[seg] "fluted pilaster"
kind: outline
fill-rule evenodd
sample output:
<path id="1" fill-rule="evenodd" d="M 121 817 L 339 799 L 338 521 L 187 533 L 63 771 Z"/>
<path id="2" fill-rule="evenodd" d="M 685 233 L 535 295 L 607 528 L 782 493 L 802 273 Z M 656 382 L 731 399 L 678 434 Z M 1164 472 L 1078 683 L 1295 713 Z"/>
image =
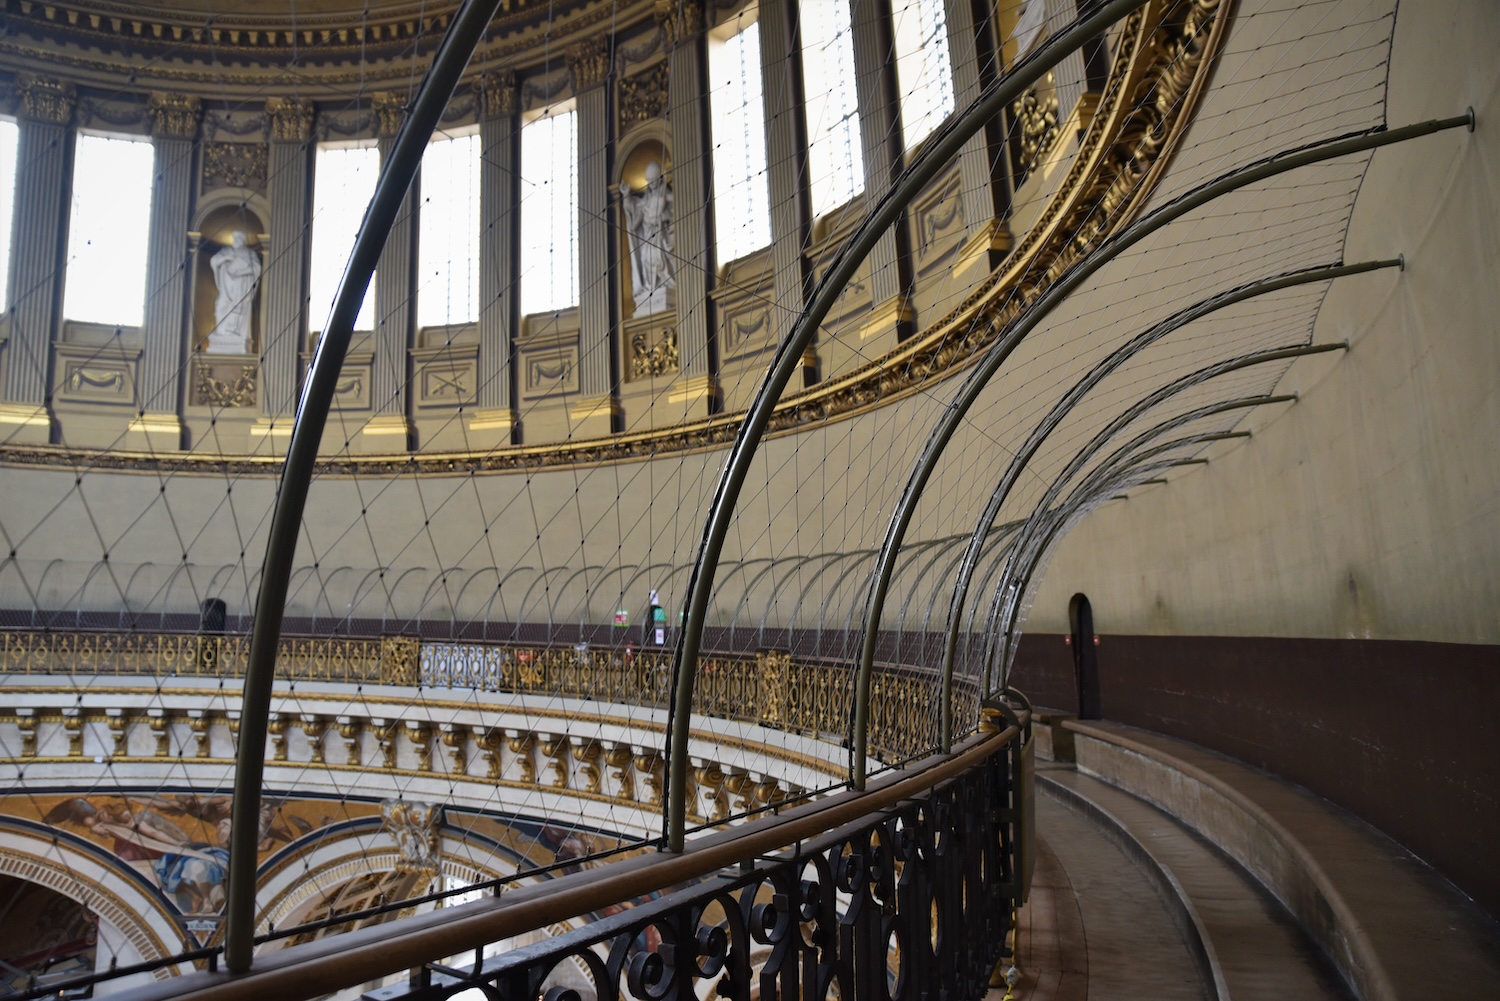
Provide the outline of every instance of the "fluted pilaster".
<path id="1" fill-rule="evenodd" d="M 514 415 L 511 391 L 512 345 L 518 325 L 517 237 L 518 215 L 518 88 L 512 73 L 487 74 L 479 80 L 481 161 L 480 170 L 480 200 L 483 223 L 480 236 L 479 379 L 478 393 L 479 421 L 491 422 L 502 443 L 508 439 Z"/>
<path id="2" fill-rule="evenodd" d="M 580 294 L 580 356 L 579 389 L 587 400 L 617 395 L 614 291 L 616 283 L 612 279 L 612 241 L 609 213 L 609 185 L 612 142 L 608 96 L 610 71 L 610 53 L 605 39 L 595 39 L 576 48 L 569 56 L 575 91 L 578 117 L 579 166 L 578 183 Z"/>
<path id="3" fill-rule="evenodd" d="M 767 127 L 768 182 L 776 308 L 772 313 L 776 341 L 780 341 L 804 307 L 810 276 L 805 249 L 809 241 L 810 213 L 805 122 L 797 99 L 801 60 L 800 48 L 794 44 L 796 15 L 788 0 L 769 0 L 760 7 L 759 17 L 764 108 Z"/>
<path id="4" fill-rule="evenodd" d="M 965 224 L 971 246 L 966 248 L 961 262 L 975 261 L 989 268 L 998 263 L 990 255 L 1006 242 L 998 228 L 1008 202 L 1009 191 L 1004 178 L 1003 136 L 995 122 L 968 139 L 959 154 L 960 190 Z M 983 88 L 996 72 L 995 62 L 997 51 L 992 22 L 976 18 L 974 5 L 967 0 L 946 0 L 945 7 L 956 108 L 961 110 L 976 101 Z"/>
<path id="5" fill-rule="evenodd" d="M 669 57 L 669 98 L 668 119 L 672 136 L 674 233 L 680 370 L 684 379 L 703 379 L 715 376 L 710 338 L 715 325 L 709 296 L 715 265 L 709 202 L 710 180 L 709 136 L 705 87 L 707 73 L 701 9 L 696 3 L 671 1 L 657 4 L 657 15 L 672 47 Z"/>
<path id="6" fill-rule="evenodd" d="M 19 97 L 18 145 L 14 203 L 14 254 L 9 291 L 10 332 L 5 351 L 5 412 L 0 414 L 0 439 L 46 441 L 51 423 L 44 412 L 48 402 L 47 377 L 51 347 L 58 326 L 63 253 L 68 221 L 67 191 L 72 165 L 72 119 L 76 97 L 72 84 L 23 75 L 16 80 Z"/>
<path id="7" fill-rule="evenodd" d="M 420 177 L 408 190 L 390 230 L 377 265 L 375 288 L 375 353 L 371 383 L 371 404 L 375 419 L 386 418 L 385 424 L 405 420 L 408 351 L 412 344 L 414 321 L 415 214 L 414 208 Z M 393 151 L 396 136 L 405 117 L 405 100 L 400 95 L 376 94 L 375 99 L 379 152 L 382 166 Z M 385 451 L 407 443 L 394 441 L 397 428 L 381 427 Z"/>
<path id="8" fill-rule="evenodd" d="M 274 98 L 266 101 L 270 137 L 268 192 L 271 205 L 268 257 L 262 278 L 266 289 L 264 339 L 261 345 L 262 390 L 261 407 L 268 416 L 289 416 L 294 412 L 298 382 L 299 350 L 306 326 L 309 206 L 312 167 L 311 148 L 312 107 L 310 102 Z"/>

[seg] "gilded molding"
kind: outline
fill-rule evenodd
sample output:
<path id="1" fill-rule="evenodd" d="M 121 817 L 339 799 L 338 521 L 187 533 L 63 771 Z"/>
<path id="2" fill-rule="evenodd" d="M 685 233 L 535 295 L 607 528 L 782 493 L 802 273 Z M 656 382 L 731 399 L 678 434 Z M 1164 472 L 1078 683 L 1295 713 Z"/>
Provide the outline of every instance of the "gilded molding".
<path id="1" fill-rule="evenodd" d="M 603 84 L 610 76 L 612 59 L 609 39 L 602 37 L 596 37 L 577 44 L 566 54 L 575 91 L 583 91 Z"/>
<path id="2" fill-rule="evenodd" d="M 202 114 L 201 100 L 196 96 L 152 91 L 148 99 L 147 112 L 150 134 L 155 137 L 191 140 L 197 136 Z"/>
<path id="3" fill-rule="evenodd" d="M 490 118 L 515 116 L 519 109 L 519 90 L 516 75 L 509 71 L 491 71 L 480 75 L 476 82 L 475 89 L 478 96 L 481 117 Z"/>
<path id="4" fill-rule="evenodd" d="M 656 0 L 653 11 L 663 31 L 667 48 L 671 48 L 696 36 L 704 30 L 704 20 L 701 0 Z"/>
<path id="5" fill-rule="evenodd" d="M 266 100 L 266 114 L 269 136 L 273 141 L 304 142 L 311 138 L 314 119 L 314 109 L 311 100 L 273 97 Z"/>
<path id="6" fill-rule="evenodd" d="M 17 77 L 16 88 L 20 98 L 18 111 L 21 117 L 38 122 L 60 125 L 65 125 L 71 122 L 77 103 L 76 88 L 73 83 L 23 73 Z"/>
<path id="7" fill-rule="evenodd" d="M 1154 0 L 1122 23 L 1108 85 L 1058 191 L 1029 232 L 1020 238 L 1000 269 L 983 281 L 950 313 L 881 359 L 806 391 L 785 396 L 771 417 L 767 434 L 787 434 L 887 404 L 965 366 L 1074 263 L 1132 220 L 1160 177 L 1196 109 L 1214 59 L 1225 37 L 1231 0 L 1195 0 L 1183 9 L 1168 0 Z M 565 467 L 657 458 L 665 454 L 723 448 L 734 441 L 744 414 L 730 413 L 655 430 L 568 442 L 521 446 L 485 452 L 406 454 L 320 460 L 315 475 L 440 475 Z M 281 468 L 275 461 L 247 456 L 204 457 L 17 446 L 0 448 L 0 464 L 69 466 L 86 453 L 91 469 L 273 476 Z M 657 17 L 701 8 L 658 1 Z"/>
<path id="8" fill-rule="evenodd" d="M 205 190 L 221 187 L 246 188 L 259 191 L 265 188 L 268 169 L 268 147 L 262 143 L 229 143 L 209 142 L 204 144 L 202 182 Z"/>
<path id="9" fill-rule="evenodd" d="M 372 104 L 376 122 L 376 135 L 381 138 L 392 138 L 396 136 L 405 120 L 407 112 L 407 100 L 406 95 L 392 92 L 378 92 L 373 95 Z"/>

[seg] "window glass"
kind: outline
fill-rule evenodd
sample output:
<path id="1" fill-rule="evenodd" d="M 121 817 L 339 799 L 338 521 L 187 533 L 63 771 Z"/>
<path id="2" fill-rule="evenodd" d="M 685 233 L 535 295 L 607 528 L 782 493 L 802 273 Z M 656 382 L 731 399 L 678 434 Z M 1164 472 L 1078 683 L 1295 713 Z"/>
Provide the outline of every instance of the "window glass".
<path id="1" fill-rule="evenodd" d="M 572 100 L 534 114 L 521 129 L 521 242 L 520 255 L 521 307 L 524 314 L 571 308 L 579 302 L 578 202 L 578 152 L 577 119 Z"/>
<path id="2" fill-rule="evenodd" d="M 710 36 L 709 63 L 713 153 L 715 227 L 719 262 L 724 264 L 770 244 L 769 203 L 758 25 L 743 15 L 728 27 L 729 34 L 721 37 Z"/>
<path id="3" fill-rule="evenodd" d="M 954 97 L 943 0 L 894 0 L 892 6 L 897 75 L 905 145 L 910 148 L 929 135 L 954 109 Z"/>
<path id="4" fill-rule="evenodd" d="M 818 216 L 848 201 L 863 190 L 864 176 L 856 93 L 854 59 L 849 8 L 846 0 L 813 0 L 800 6 L 805 105 L 812 212 Z"/>
<path id="5" fill-rule="evenodd" d="M 310 284 L 310 329 L 317 333 L 324 330 L 333 306 L 335 296 L 377 182 L 380 164 L 378 147 L 372 140 L 354 143 L 320 144 L 316 152 L 314 183 Z M 373 330 L 374 278 L 371 280 L 353 327 L 357 331 Z"/>
<path id="6" fill-rule="evenodd" d="M 143 321 L 147 251 L 153 186 L 154 148 L 149 141 L 79 134 L 75 146 L 64 300 L 64 317 L 77 321 L 139 327 Z"/>
<path id="7" fill-rule="evenodd" d="M 13 214 L 18 134 L 18 128 L 14 122 L 0 119 L 0 312 L 8 308 L 8 278 L 13 226 L 12 222 Z"/>
<path id="8" fill-rule="evenodd" d="M 418 260 L 417 321 L 419 327 L 468 323 L 477 319 L 479 270 L 480 160 L 479 135 L 474 134 L 431 141 L 422 162 Z"/>

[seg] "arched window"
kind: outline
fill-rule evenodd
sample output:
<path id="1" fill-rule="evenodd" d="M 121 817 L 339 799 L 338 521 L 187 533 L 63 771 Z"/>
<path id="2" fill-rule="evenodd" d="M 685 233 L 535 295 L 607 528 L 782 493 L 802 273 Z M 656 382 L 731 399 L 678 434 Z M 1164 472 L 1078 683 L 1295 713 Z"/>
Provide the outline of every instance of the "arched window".
<path id="1" fill-rule="evenodd" d="M 758 26 L 751 14 L 743 14 L 709 35 L 709 66 L 716 240 L 719 261 L 724 264 L 770 244 L 769 196 Z"/>
<path id="2" fill-rule="evenodd" d="M 814 215 L 821 215 L 845 203 L 864 190 L 863 161 L 857 103 L 854 56 L 849 7 L 843 0 L 801 4 L 800 20 L 811 204 Z"/>
<path id="3" fill-rule="evenodd" d="M 478 316 L 480 213 L 480 152 L 478 132 L 466 135 L 443 137 L 429 143 L 421 168 L 417 301 L 417 323 L 419 327 L 442 326 L 473 322 Z"/>
<path id="4" fill-rule="evenodd" d="M 578 130 L 575 103 L 571 100 L 525 115 L 520 135 L 521 243 L 521 309 L 527 314 L 569 308 L 579 302 L 578 193 Z"/>
<path id="5" fill-rule="evenodd" d="M 118 138 L 80 133 L 75 146 L 63 311 L 65 318 L 76 321 L 134 327 L 144 322 L 146 252 L 150 224 L 155 150 L 149 140 Z"/>
<path id="6" fill-rule="evenodd" d="M 310 330 L 318 332 L 325 330 L 338 287 L 378 179 L 380 166 L 378 146 L 372 141 L 318 144 L 315 161 L 310 282 Z M 378 275 L 371 281 L 352 328 L 357 331 L 373 330 L 374 288 Z"/>
<path id="7" fill-rule="evenodd" d="M 910 148 L 926 137 L 954 110 L 955 104 L 945 14 L 942 0 L 895 0 L 892 5 L 896 66 L 905 146 Z"/>

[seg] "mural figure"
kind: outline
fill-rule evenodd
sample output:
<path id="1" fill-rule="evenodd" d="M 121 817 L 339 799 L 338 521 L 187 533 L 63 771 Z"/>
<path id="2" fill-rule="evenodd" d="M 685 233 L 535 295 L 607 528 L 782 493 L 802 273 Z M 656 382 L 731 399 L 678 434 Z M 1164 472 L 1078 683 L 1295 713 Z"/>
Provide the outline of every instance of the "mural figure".
<path id="1" fill-rule="evenodd" d="M 630 255 L 635 315 L 640 316 L 664 311 L 672 307 L 667 294 L 675 289 L 671 255 L 675 244 L 672 217 L 673 194 L 662 175 L 660 164 L 653 160 L 645 168 L 645 186 L 639 191 L 633 190 L 627 182 L 621 181 L 622 204 L 630 240 Z"/>
<path id="2" fill-rule="evenodd" d="M 217 290 L 214 308 L 215 326 L 209 335 L 205 353 L 245 354 L 249 352 L 254 298 L 262 272 L 262 262 L 258 252 L 247 245 L 247 233 L 236 229 L 231 236 L 231 245 L 220 250 L 209 260 Z"/>

